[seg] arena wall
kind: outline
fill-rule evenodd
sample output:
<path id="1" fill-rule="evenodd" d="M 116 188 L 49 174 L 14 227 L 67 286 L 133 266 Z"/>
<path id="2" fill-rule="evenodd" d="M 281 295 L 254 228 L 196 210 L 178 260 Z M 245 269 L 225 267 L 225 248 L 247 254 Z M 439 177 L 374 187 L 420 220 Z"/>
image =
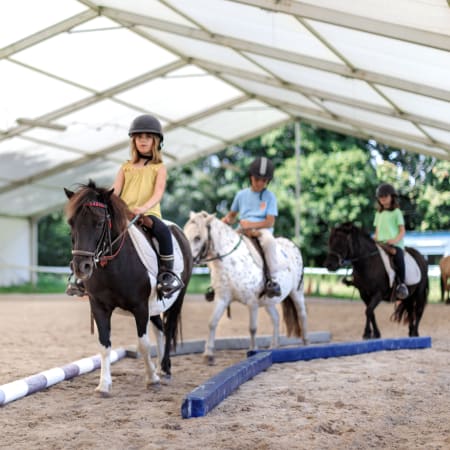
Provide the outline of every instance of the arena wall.
<path id="1" fill-rule="evenodd" d="M 31 273 L 29 267 L 33 264 L 32 257 L 33 252 L 32 247 L 32 229 L 27 219 L 5 218 L 0 218 L 0 286 L 7 286 L 24 283 L 31 281 Z"/>

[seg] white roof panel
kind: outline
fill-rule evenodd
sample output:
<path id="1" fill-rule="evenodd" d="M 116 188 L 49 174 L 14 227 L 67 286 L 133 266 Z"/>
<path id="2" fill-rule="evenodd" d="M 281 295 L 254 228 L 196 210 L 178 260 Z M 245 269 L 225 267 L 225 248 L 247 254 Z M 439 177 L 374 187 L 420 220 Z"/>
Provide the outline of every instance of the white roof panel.
<path id="1" fill-rule="evenodd" d="M 15 181 L 18 173 L 24 178 L 33 176 L 36 172 L 45 171 L 49 169 L 76 159 L 77 155 L 60 149 L 28 141 L 22 138 L 14 138 L 0 143 L 0 178 L 11 181 Z"/>
<path id="2" fill-rule="evenodd" d="M 75 0 L 59 1 L 61 0 L 39 0 L 38 2 L 27 0 L 15 0 L 7 5 L 3 4 L 1 9 L 0 20 L 0 49 L 21 40 L 28 36 L 76 14 L 80 13 L 85 10 L 84 6 Z"/>
<path id="3" fill-rule="evenodd" d="M 230 35 L 235 38 L 289 51 L 296 52 L 332 61 L 339 62 L 338 58 L 300 23 L 295 17 L 285 14 L 279 14 L 273 15 L 262 9 L 220 0 L 199 0 L 192 2 L 187 2 L 183 0 L 172 0 L 171 3 L 204 27 L 209 30 L 214 30 L 215 34 Z M 224 20 L 224 17 L 233 18 L 232 20 Z"/>
<path id="4" fill-rule="evenodd" d="M 152 30 L 142 27 L 148 36 L 153 38 L 168 48 L 174 50 L 178 50 L 186 59 L 194 61 L 199 64 L 203 61 L 213 62 L 247 70 L 253 72 L 264 74 L 265 72 L 246 58 L 226 45 L 221 45 L 200 40 L 176 34 L 172 34 L 164 31 Z"/>
<path id="5" fill-rule="evenodd" d="M 129 157 L 127 130 L 133 118 L 146 111 L 161 119 L 165 135 L 164 157 L 167 164 L 173 166 L 213 153 L 298 118 L 318 126 L 450 161 L 450 7 L 446 0 L 367 0 L 363 2 L 326 0 L 284 1 L 259 0 L 31 0 L 18 0 L 0 5 L 0 216 L 37 217 L 66 202 L 62 189 L 91 178 L 104 185 L 111 185 L 121 163 Z"/>
<path id="6" fill-rule="evenodd" d="M 73 29 L 68 33 L 60 34 L 37 45 L 24 50 L 15 55 L 14 59 L 43 71 L 85 87 L 98 91 L 102 91 L 136 75 L 144 73 L 175 60 L 175 56 L 145 39 L 125 29 L 119 27 L 108 19 L 102 18 L 97 18 Z"/>
<path id="7" fill-rule="evenodd" d="M 164 76 L 136 87 L 116 96 L 119 99 L 143 109 L 154 113 L 171 121 L 178 121 L 187 116 L 207 110 L 219 104 L 241 96 L 241 92 L 208 73 L 196 67 L 190 65 L 168 73 Z"/>
<path id="8" fill-rule="evenodd" d="M 312 25 L 328 42 L 332 42 L 334 47 L 355 67 L 366 70 L 383 73 L 395 77 L 420 83 L 424 81 L 433 86 L 448 90 L 450 86 L 450 56 L 449 52 L 414 44 L 399 40 L 395 40 L 381 36 L 328 24 L 314 21 Z"/>

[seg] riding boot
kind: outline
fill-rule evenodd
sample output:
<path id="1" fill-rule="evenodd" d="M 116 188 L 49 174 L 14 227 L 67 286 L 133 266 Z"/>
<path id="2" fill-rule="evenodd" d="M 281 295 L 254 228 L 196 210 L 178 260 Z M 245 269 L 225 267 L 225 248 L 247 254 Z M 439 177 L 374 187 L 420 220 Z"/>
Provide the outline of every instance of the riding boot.
<path id="1" fill-rule="evenodd" d="M 396 289 L 396 296 L 398 300 L 403 300 L 408 297 L 409 293 L 408 289 L 404 281 L 405 277 L 405 268 L 404 253 L 403 249 L 396 247 L 396 253 L 394 256 L 394 260 L 396 268 L 397 277 L 398 283 Z"/>
<path id="2" fill-rule="evenodd" d="M 269 278 L 266 283 L 265 288 L 265 294 L 269 297 L 274 297 L 281 296 L 281 289 L 279 283 L 270 278 Z"/>
<path id="3" fill-rule="evenodd" d="M 85 287 L 82 281 L 76 278 L 73 273 L 69 276 L 69 277 L 67 286 L 65 292 L 67 295 L 72 296 L 77 296 L 82 297 L 87 294 L 86 293 Z"/>
<path id="4" fill-rule="evenodd" d="M 161 264 L 159 270 L 157 278 L 157 286 L 158 298 L 166 297 L 170 297 L 174 293 L 184 287 L 184 283 L 177 275 L 173 270 L 173 263 L 174 265 L 173 255 L 160 255 L 161 260 Z"/>

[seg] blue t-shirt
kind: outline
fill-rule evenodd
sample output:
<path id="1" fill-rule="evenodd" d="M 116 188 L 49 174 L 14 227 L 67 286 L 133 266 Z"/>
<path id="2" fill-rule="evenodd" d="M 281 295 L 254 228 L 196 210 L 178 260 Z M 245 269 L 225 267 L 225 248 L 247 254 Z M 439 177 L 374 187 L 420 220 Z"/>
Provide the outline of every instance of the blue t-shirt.
<path id="1" fill-rule="evenodd" d="M 242 219 L 257 222 L 265 220 L 268 215 L 276 216 L 278 215 L 277 202 L 275 195 L 270 191 L 266 189 L 261 192 L 255 192 L 250 189 L 252 188 L 247 188 L 238 192 L 235 197 L 231 206 L 231 211 L 239 213 L 239 218 Z M 273 227 L 269 230 L 273 232 Z"/>

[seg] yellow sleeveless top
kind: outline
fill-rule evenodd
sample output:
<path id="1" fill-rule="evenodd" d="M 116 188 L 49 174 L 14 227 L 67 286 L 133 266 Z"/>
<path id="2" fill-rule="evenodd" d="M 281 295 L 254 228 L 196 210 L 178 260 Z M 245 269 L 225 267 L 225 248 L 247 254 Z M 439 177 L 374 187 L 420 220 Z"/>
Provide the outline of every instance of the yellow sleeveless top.
<path id="1" fill-rule="evenodd" d="M 120 196 L 131 210 L 132 209 L 137 206 L 142 206 L 153 194 L 155 188 L 156 178 L 159 170 L 163 163 L 155 164 L 150 163 L 142 167 L 136 167 L 129 161 L 122 165 L 122 169 L 124 174 L 124 184 Z M 162 219 L 160 205 L 159 203 L 145 213 L 145 215 L 153 215 Z"/>

